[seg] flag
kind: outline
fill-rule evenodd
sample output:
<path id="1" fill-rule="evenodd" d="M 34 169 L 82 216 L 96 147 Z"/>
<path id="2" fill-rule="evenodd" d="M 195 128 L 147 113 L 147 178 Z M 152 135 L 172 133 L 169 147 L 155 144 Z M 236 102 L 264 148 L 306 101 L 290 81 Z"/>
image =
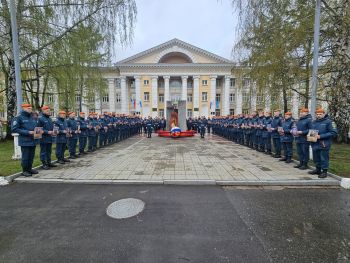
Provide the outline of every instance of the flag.
<path id="1" fill-rule="evenodd" d="M 134 98 L 133 103 L 134 109 L 136 109 L 136 100 Z"/>
<path id="2" fill-rule="evenodd" d="M 212 104 L 213 104 L 211 100 L 210 105 L 210 109 L 212 109 Z"/>
<path id="3" fill-rule="evenodd" d="M 216 108 L 220 108 L 218 99 L 216 102 Z"/>
<path id="4" fill-rule="evenodd" d="M 140 103 L 140 108 L 142 108 L 142 102 L 140 100 L 139 105 Z"/>

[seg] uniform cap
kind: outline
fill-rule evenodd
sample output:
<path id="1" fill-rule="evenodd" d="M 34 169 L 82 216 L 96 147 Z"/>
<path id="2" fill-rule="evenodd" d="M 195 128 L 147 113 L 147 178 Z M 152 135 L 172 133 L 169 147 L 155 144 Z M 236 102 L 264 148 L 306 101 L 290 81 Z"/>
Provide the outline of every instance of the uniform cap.
<path id="1" fill-rule="evenodd" d="M 80 114 L 85 114 L 85 112 L 80 112 Z M 90 114 L 89 113 L 89 115 L 90 115 Z"/>
<path id="2" fill-rule="evenodd" d="M 286 116 L 291 116 L 292 114 L 292 113 L 288 111 L 288 112 L 285 113 Z"/>
<path id="3" fill-rule="evenodd" d="M 307 108 L 303 108 L 299 111 L 302 112 L 308 113 L 309 111 L 309 109 Z"/>
<path id="4" fill-rule="evenodd" d="M 60 113 L 58 114 L 66 114 L 66 112 L 62 110 L 58 112 Z"/>
<path id="5" fill-rule="evenodd" d="M 75 112 L 71 111 L 67 114 L 70 115 L 74 113 Z"/>
<path id="6" fill-rule="evenodd" d="M 26 108 L 31 107 L 33 106 L 30 104 L 25 103 L 21 105 L 22 108 Z"/>
<path id="7" fill-rule="evenodd" d="M 46 105 L 45 105 L 40 109 L 45 110 L 50 109 L 50 107 Z"/>

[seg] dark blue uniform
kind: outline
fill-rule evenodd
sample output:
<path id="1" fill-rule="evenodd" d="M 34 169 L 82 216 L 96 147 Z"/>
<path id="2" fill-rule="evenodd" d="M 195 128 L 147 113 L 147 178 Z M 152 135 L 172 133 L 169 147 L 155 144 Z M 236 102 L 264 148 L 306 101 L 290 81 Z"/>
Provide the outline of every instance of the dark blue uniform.
<path id="1" fill-rule="evenodd" d="M 263 147 L 262 145 L 263 151 L 267 150 L 266 151 L 267 154 L 271 154 L 272 149 L 271 144 L 271 133 L 269 129 L 269 126 L 271 129 L 271 126 L 272 120 L 270 116 L 265 116 L 263 123 L 263 129 L 262 133 Z"/>
<path id="2" fill-rule="evenodd" d="M 297 131 L 301 131 L 302 133 L 303 134 L 298 134 L 295 138 L 297 148 L 297 152 L 299 159 L 299 165 L 295 166 L 297 168 L 306 169 L 309 159 L 309 147 L 310 145 L 306 138 L 308 133 L 311 128 L 312 122 L 312 118 L 310 114 L 300 118 L 296 123 L 296 127 Z"/>
<path id="3" fill-rule="evenodd" d="M 71 133 L 71 137 L 69 137 L 68 142 L 68 144 L 69 154 L 71 158 L 75 158 L 76 156 L 76 149 L 78 141 L 78 131 L 77 133 L 78 128 L 78 124 L 75 118 L 69 118 L 67 121 L 67 127 L 70 129 Z"/>
<path id="4" fill-rule="evenodd" d="M 77 125 L 79 126 L 80 132 L 78 135 L 79 139 L 79 153 L 84 155 L 87 142 L 88 132 L 88 122 L 83 117 L 79 117 L 77 121 Z"/>
<path id="5" fill-rule="evenodd" d="M 66 131 L 67 133 L 67 123 L 65 119 L 60 117 L 59 116 L 54 124 L 54 125 L 58 127 L 58 134 L 56 138 L 56 156 L 58 160 L 58 162 L 63 163 L 66 161 L 67 161 L 64 157 L 64 153 L 66 148 L 67 142 Z"/>
<path id="6" fill-rule="evenodd" d="M 19 146 L 21 146 L 21 150 L 22 154 L 21 163 L 23 173 L 29 173 L 29 176 L 32 172 L 32 167 L 35 154 L 35 150 L 37 142 L 34 138 L 33 134 L 28 133 L 31 131 L 34 131 L 34 129 L 37 125 L 37 123 L 30 113 L 22 111 L 19 116 L 15 118 L 13 122 L 11 128 L 11 132 L 19 134 Z"/>
<path id="7" fill-rule="evenodd" d="M 49 133 L 49 131 L 53 131 L 54 124 L 53 123 L 49 115 L 42 113 L 38 120 L 38 127 L 43 127 L 44 134 L 43 132 L 42 138 L 40 142 L 40 159 L 44 167 L 46 164 L 47 166 L 51 165 L 51 159 L 53 138 Z"/>
<path id="8" fill-rule="evenodd" d="M 294 140 L 293 136 L 291 132 L 292 128 L 294 122 L 291 117 L 283 120 L 282 125 L 283 133 L 280 138 L 281 138 L 281 141 L 284 153 L 284 158 L 280 159 L 281 161 L 285 161 L 289 163 L 291 162 L 293 150 L 293 140 Z"/>
<path id="9" fill-rule="evenodd" d="M 271 124 L 271 128 L 273 129 L 271 133 L 271 135 L 273 143 L 275 153 L 274 157 L 276 158 L 280 158 L 281 156 L 281 144 L 280 135 L 278 132 L 278 127 L 282 127 L 282 120 L 280 116 L 276 116 L 272 119 Z"/>
<path id="10" fill-rule="evenodd" d="M 327 171 L 329 167 L 329 152 L 332 143 L 332 139 L 337 136 L 337 130 L 335 125 L 326 114 L 325 117 L 321 119 L 317 119 L 312 122 L 312 129 L 317 130 L 320 137 L 316 142 L 312 142 L 311 144 L 313 152 L 313 159 L 316 166 L 317 173 L 321 173 L 321 169 L 325 175 L 327 175 Z"/>

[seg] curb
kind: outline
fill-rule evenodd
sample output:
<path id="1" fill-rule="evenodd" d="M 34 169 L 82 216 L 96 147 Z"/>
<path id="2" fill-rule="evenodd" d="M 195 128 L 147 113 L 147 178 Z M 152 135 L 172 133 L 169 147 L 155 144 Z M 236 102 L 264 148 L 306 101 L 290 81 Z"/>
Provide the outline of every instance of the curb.
<path id="1" fill-rule="evenodd" d="M 310 180 L 282 180 L 270 181 L 266 180 L 262 181 L 231 181 L 217 180 L 219 181 L 211 180 L 147 180 L 111 180 L 87 180 L 65 179 L 51 179 L 29 178 L 18 178 L 14 180 L 19 183 L 54 183 L 77 184 L 105 184 L 128 185 L 200 185 L 204 186 L 207 185 L 230 186 L 340 186 L 340 182 L 333 180 L 324 180 L 320 179 Z"/>

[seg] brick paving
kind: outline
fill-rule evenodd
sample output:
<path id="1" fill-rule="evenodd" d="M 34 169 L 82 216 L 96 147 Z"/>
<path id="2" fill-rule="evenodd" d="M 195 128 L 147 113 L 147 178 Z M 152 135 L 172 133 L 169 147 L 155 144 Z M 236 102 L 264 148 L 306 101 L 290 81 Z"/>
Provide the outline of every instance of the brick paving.
<path id="1" fill-rule="evenodd" d="M 61 165 L 49 171 L 41 170 L 39 174 L 29 179 L 20 177 L 17 181 L 27 181 L 38 179 L 45 181 L 45 179 L 79 180 L 105 180 L 128 181 L 146 181 L 153 182 L 178 180 L 183 181 L 193 181 L 206 180 L 216 182 L 232 181 L 237 182 L 265 182 L 288 181 L 292 182 L 299 181 L 321 181 L 325 183 L 334 184 L 339 182 L 332 178 L 320 180 L 315 176 L 311 176 L 305 171 L 293 168 L 294 163 L 287 164 L 264 154 L 224 139 L 214 135 L 208 135 L 203 140 L 197 135 L 191 138 L 181 138 L 177 139 L 157 137 L 154 133 L 151 139 L 141 136 L 135 136 L 125 141 L 104 148 L 73 161 L 69 164 Z"/>

